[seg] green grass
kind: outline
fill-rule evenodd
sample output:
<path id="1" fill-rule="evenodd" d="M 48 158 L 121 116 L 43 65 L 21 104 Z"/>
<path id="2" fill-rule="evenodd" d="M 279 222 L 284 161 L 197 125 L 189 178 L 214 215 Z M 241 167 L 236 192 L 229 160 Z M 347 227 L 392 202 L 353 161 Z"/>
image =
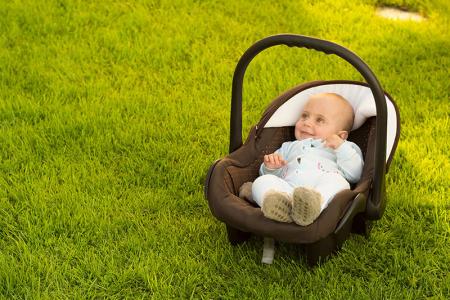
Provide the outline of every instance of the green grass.
<path id="1" fill-rule="evenodd" d="M 236 299 L 244 298 L 277 299 L 299 298 L 316 299 L 447 299 L 450 295 L 450 234 L 449 173 L 450 9 L 444 0 L 400 1 L 197 1 L 193 0 L 165 1 L 10 1 L 2 0 L 0 9 L 0 297 L 11 299 L 144 298 L 167 299 L 173 298 Z M 258 237 L 237 248 L 228 245 L 224 225 L 212 217 L 202 193 L 204 176 L 211 162 L 227 154 L 232 73 L 239 58 L 248 47 L 265 36 L 285 32 L 304 34 L 334 41 L 354 51 L 368 63 L 400 108 L 402 123 L 401 140 L 387 180 L 388 203 L 385 215 L 376 223 L 369 240 L 356 235 L 346 242 L 340 254 L 310 271 L 290 244 L 279 245 L 273 266 L 260 264 L 262 241 Z M 265 106 L 281 92 L 301 82 L 319 79 L 360 79 L 360 75 L 338 58 L 306 50 L 276 47 L 261 53 L 249 67 L 244 86 L 244 135 L 259 118 Z M 427 16 L 427 21 L 420 23 L 388 21 L 374 16 L 374 6 L 378 3 L 408 7 Z"/>

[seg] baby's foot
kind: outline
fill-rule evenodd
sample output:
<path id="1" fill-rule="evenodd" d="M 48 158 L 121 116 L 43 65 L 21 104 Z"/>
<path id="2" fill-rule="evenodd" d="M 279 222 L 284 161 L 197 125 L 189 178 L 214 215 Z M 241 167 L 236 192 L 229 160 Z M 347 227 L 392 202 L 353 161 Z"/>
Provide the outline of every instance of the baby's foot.
<path id="1" fill-rule="evenodd" d="M 280 192 L 271 190 L 267 192 L 264 197 L 264 199 L 262 207 L 262 211 L 265 217 L 274 220 L 281 222 L 286 222 L 288 223 L 292 222 L 291 213 L 292 206 L 292 202 L 290 198 L 287 193 Z"/>
<path id="2" fill-rule="evenodd" d="M 302 187 L 299 187 L 294 190 L 293 195 L 292 213 L 291 216 L 294 222 L 299 225 L 304 226 L 310 225 L 312 223 L 317 219 L 321 212 L 321 205 L 323 201 L 321 194 L 314 190 Z"/>
<path id="3" fill-rule="evenodd" d="M 246 200 L 251 203 L 257 203 L 253 200 L 252 193 L 252 182 L 246 182 L 240 187 L 239 192 L 239 197 Z"/>

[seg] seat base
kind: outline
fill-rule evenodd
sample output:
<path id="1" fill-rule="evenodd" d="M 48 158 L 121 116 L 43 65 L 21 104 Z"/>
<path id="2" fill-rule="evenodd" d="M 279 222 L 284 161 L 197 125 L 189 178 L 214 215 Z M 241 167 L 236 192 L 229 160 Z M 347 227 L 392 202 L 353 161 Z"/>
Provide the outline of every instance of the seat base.
<path id="1" fill-rule="evenodd" d="M 233 245 L 233 246 L 241 244 L 247 241 L 252 235 L 251 233 L 242 231 L 232 227 L 228 225 L 226 225 L 228 239 L 231 245 Z"/>
<path id="2" fill-rule="evenodd" d="M 306 244 L 297 244 L 300 256 L 305 258 L 308 266 L 312 268 L 325 262 L 340 250 L 344 241 L 353 233 L 364 235 L 366 238 L 369 236 L 372 222 L 365 219 L 362 215 L 358 215 L 351 221 L 345 223 L 338 232 L 334 232 L 322 239 L 314 243 Z M 241 231 L 226 224 L 228 239 L 231 245 L 235 246 L 243 243 L 250 239 L 252 235 L 252 233 Z"/>

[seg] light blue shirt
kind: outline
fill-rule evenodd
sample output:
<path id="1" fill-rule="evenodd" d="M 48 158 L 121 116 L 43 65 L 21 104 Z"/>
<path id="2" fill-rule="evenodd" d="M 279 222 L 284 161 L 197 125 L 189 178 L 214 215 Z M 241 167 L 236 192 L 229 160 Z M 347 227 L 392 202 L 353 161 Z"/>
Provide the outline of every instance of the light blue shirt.
<path id="1" fill-rule="evenodd" d="M 361 150 L 357 145 L 349 141 L 345 141 L 336 150 L 325 146 L 323 140 L 309 138 L 302 140 L 297 140 L 283 143 L 281 147 L 276 151 L 287 163 L 284 167 L 277 169 L 268 169 L 263 163 L 260 168 L 260 175 L 272 174 L 287 180 L 297 175 L 299 170 L 303 173 L 314 172 L 336 173 L 341 175 L 350 183 L 354 183 L 358 182 L 361 176 L 364 162 Z"/>

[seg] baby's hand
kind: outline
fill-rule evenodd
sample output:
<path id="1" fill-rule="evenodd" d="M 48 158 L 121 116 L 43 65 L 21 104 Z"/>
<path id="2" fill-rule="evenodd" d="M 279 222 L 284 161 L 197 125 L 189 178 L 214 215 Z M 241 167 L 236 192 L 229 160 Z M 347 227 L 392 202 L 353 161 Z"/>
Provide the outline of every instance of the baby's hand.
<path id="1" fill-rule="evenodd" d="M 343 139 L 338 136 L 339 135 L 334 134 L 326 138 L 324 142 L 325 146 L 333 149 L 337 149 L 344 141 Z"/>
<path id="2" fill-rule="evenodd" d="M 264 164 L 267 168 L 272 169 L 278 169 L 286 165 L 286 162 L 279 154 L 275 153 L 271 153 L 273 154 L 265 155 L 264 158 Z"/>

